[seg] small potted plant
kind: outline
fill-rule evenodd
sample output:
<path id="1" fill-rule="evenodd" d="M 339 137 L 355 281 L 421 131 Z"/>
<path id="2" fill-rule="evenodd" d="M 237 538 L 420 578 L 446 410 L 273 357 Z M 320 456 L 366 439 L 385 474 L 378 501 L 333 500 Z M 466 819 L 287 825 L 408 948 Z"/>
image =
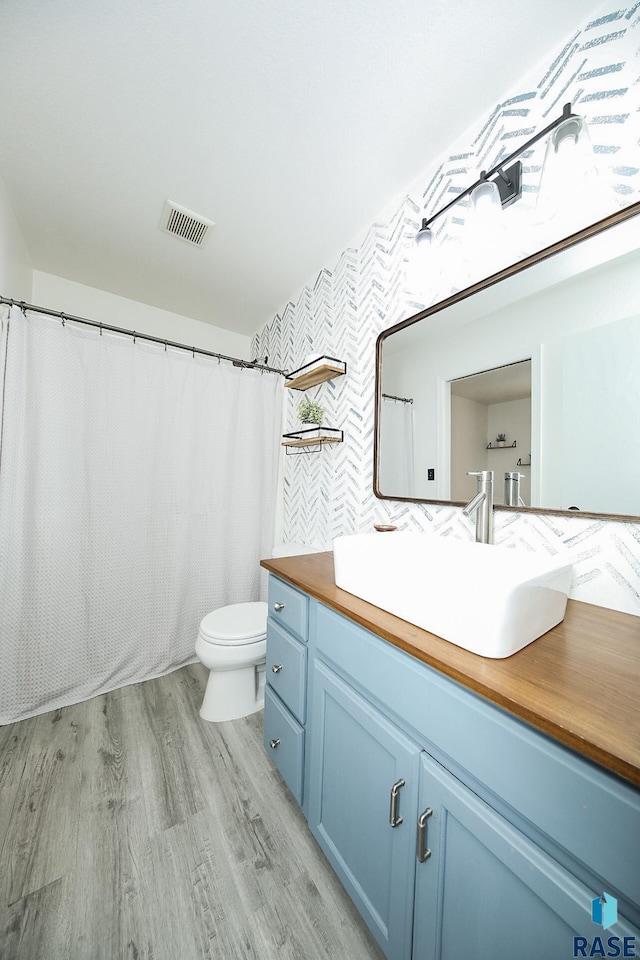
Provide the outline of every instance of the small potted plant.
<path id="1" fill-rule="evenodd" d="M 301 400 L 297 411 L 300 422 L 306 426 L 321 426 L 322 420 L 325 410 L 320 404 L 305 397 Z"/>
<path id="2" fill-rule="evenodd" d="M 498 433 L 496 439 L 496 445 L 500 447 L 504 447 L 506 443 L 506 434 L 504 433 Z"/>

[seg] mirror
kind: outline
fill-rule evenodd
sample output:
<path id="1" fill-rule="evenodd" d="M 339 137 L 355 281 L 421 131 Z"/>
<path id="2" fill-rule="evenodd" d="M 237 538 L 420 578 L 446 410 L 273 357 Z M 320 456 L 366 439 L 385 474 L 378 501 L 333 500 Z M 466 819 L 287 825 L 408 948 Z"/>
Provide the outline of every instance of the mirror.
<path id="1" fill-rule="evenodd" d="M 384 331 L 377 340 L 374 494 L 382 498 L 441 503 L 464 503 L 475 494 L 475 482 L 466 472 L 493 469 L 497 507 L 553 513 L 575 510 L 585 514 L 639 520 L 640 512 L 640 203 L 636 203 Z M 505 484 L 504 473 L 518 474 L 517 499 L 513 500 L 513 482 Z"/>

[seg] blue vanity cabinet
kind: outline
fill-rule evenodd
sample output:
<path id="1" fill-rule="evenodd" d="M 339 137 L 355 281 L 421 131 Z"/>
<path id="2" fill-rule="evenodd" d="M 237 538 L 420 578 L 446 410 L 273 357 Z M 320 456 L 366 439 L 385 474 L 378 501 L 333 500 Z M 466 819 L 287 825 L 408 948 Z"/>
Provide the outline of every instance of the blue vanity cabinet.
<path id="1" fill-rule="evenodd" d="M 312 832 L 389 960 L 513 960 L 562 960 L 573 956 L 573 936 L 585 937 L 590 949 L 594 936 L 619 938 L 611 949 L 630 936 L 640 957 L 640 869 L 640 792 L 316 600 L 309 601 L 309 692 L 305 781 L 307 816 Z M 605 892 L 619 899 L 620 921 L 605 931 L 591 920 L 591 901 Z"/>
<path id="2" fill-rule="evenodd" d="M 420 747 L 322 661 L 318 658 L 313 663 L 308 758 L 308 821 L 313 834 L 386 955 L 401 960 L 410 960 L 413 919 L 415 824 L 417 814 Z"/>
<path id="3" fill-rule="evenodd" d="M 264 744 L 285 782 L 300 806 L 303 802 L 307 673 L 308 596 L 272 575 L 269 581 L 267 632 L 267 655 L 265 673 Z"/>

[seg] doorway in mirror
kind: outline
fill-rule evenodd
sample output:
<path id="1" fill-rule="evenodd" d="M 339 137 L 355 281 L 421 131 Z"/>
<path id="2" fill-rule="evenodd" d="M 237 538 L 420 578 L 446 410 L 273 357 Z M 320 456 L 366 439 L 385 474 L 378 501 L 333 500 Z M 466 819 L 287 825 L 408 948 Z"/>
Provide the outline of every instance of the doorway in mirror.
<path id="1" fill-rule="evenodd" d="M 475 479 L 467 475 L 469 471 L 492 470 L 494 474 L 494 503 L 504 504 L 504 473 L 521 472 L 520 495 L 526 506 L 531 503 L 530 453 L 531 448 L 531 358 L 449 381 L 451 422 L 449 434 L 451 439 L 450 468 L 450 500 L 467 502 L 475 493 Z"/>

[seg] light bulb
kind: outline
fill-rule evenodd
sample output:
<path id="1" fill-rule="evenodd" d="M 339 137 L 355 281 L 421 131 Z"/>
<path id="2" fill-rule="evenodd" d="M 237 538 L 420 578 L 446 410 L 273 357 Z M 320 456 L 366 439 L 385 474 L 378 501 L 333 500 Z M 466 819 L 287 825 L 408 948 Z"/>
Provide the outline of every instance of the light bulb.
<path id="1" fill-rule="evenodd" d="M 488 180 L 484 180 L 471 192 L 470 202 L 473 213 L 474 221 L 477 217 L 484 223 L 491 223 L 496 216 L 501 216 L 502 209 L 499 191 L 496 183 Z"/>
<path id="2" fill-rule="evenodd" d="M 414 243 L 419 252 L 418 256 L 423 258 L 428 261 L 430 248 L 433 246 L 433 232 L 427 225 L 427 220 L 423 219 L 421 228 L 415 236 Z"/>
<path id="3" fill-rule="evenodd" d="M 498 186 L 494 181 L 482 180 L 471 192 L 468 218 L 465 227 L 464 241 L 466 250 L 467 272 L 467 280 L 471 283 L 489 276 L 500 268 L 504 255 L 505 238 L 503 210 Z"/>
<path id="4" fill-rule="evenodd" d="M 583 117 L 573 116 L 562 121 L 551 133 L 548 139 L 537 201 L 537 212 L 542 223 L 555 221 L 554 230 L 560 225 L 565 233 L 574 231 L 603 215 L 603 199 L 587 124 Z"/>
<path id="5" fill-rule="evenodd" d="M 430 304 L 434 302 L 439 294 L 441 286 L 440 261 L 438 246 L 432 230 L 427 225 L 427 220 L 423 219 L 421 228 L 415 236 L 413 248 L 411 253 L 408 283 L 409 290 L 414 297 L 424 304 Z"/>

